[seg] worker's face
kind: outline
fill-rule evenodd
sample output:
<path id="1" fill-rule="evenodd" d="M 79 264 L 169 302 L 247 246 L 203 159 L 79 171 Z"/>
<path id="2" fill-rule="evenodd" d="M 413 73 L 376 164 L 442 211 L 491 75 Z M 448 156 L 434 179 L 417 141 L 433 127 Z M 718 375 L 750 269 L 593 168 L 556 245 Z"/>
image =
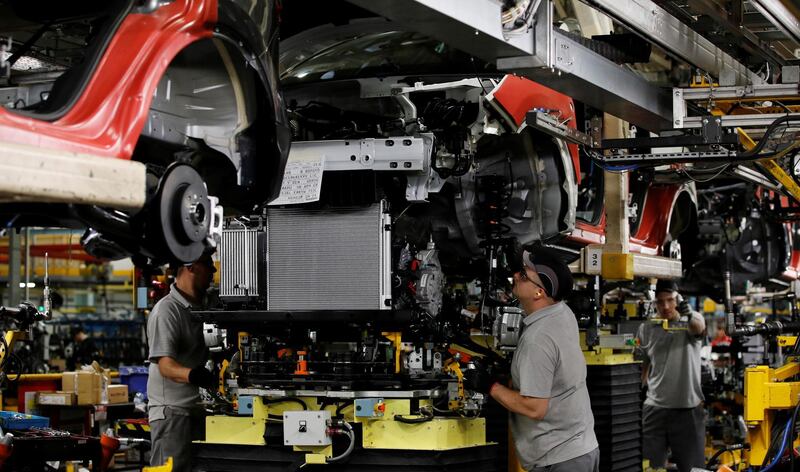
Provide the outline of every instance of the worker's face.
<path id="1" fill-rule="evenodd" d="M 204 294 L 210 286 L 213 280 L 213 274 L 217 271 L 210 256 L 203 256 L 203 257 L 191 265 L 190 270 L 193 276 L 193 288 L 200 294 Z"/>
<path id="2" fill-rule="evenodd" d="M 544 294 L 544 289 L 537 274 L 533 271 L 527 268 L 523 268 L 522 271 L 515 273 L 513 277 L 513 281 L 512 292 L 517 299 L 521 300 L 541 298 Z"/>
<path id="3" fill-rule="evenodd" d="M 659 317 L 671 320 L 679 318 L 679 315 L 676 309 L 677 303 L 676 296 L 676 292 L 668 292 L 664 291 L 656 293 L 656 306 Z"/>

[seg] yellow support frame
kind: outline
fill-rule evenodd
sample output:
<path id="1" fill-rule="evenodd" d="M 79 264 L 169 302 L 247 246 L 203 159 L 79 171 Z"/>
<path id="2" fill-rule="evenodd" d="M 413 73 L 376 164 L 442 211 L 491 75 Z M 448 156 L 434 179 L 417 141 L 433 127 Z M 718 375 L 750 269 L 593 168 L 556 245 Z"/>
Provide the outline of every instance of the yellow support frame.
<path id="1" fill-rule="evenodd" d="M 769 448 L 772 427 L 776 410 L 787 410 L 795 407 L 800 399 L 800 382 L 786 382 L 785 380 L 800 374 L 800 365 L 796 362 L 791 362 L 775 370 L 767 366 L 757 366 L 746 368 L 744 382 L 745 404 L 744 418 L 748 428 L 748 439 L 751 446 L 748 459 L 750 464 L 762 464 Z"/>
<path id="2" fill-rule="evenodd" d="M 800 187 L 794 179 L 794 178 L 785 172 L 782 167 L 778 164 L 778 160 L 797 148 L 800 144 L 794 143 L 773 157 L 766 159 L 759 160 L 758 163 L 777 180 L 787 193 L 797 201 L 800 202 Z M 737 132 L 739 135 L 742 146 L 747 150 L 752 150 L 757 145 L 743 129 L 737 127 Z"/>
<path id="3" fill-rule="evenodd" d="M 372 418 L 356 418 L 356 421 L 362 424 L 363 438 L 363 448 L 369 449 L 419 450 L 432 451 L 440 451 L 487 445 L 485 431 L 485 418 L 435 418 L 427 422 L 412 424 L 402 423 L 393 419 L 395 415 L 409 416 L 410 412 L 410 399 L 385 399 L 384 417 Z"/>
<path id="4" fill-rule="evenodd" d="M 206 437 L 203 443 L 249 445 L 265 445 L 264 434 L 269 411 L 260 397 L 253 397 L 253 416 L 240 417 L 219 415 L 206 417 Z"/>

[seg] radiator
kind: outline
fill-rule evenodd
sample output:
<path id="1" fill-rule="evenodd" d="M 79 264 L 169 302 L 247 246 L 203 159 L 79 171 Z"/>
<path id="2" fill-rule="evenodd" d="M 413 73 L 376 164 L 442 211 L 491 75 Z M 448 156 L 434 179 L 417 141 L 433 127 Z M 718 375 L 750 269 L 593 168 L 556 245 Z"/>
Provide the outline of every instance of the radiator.
<path id="1" fill-rule="evenodd" d="M 219 251 L 220 265 L 220 298 L 229 301 L 243 300 L 255 298 L 265 295 L 266 289 L 265 265 L 266 255 L 266 233 L 257 229 L 232 228 L 223 230 L 222 238 Z"/>
<path id="2" fill-rule="evenodd" d="M 360 310 L 391 309 L 390 216 L 384 211 L 386 205 L 382 202 L 365 208 L 350 208 L 330 210 L 313 210 L 298 208 L 270 208 L 267 217 L 267 287 L 268 309 L 292 311 L 309 310 Z"/>

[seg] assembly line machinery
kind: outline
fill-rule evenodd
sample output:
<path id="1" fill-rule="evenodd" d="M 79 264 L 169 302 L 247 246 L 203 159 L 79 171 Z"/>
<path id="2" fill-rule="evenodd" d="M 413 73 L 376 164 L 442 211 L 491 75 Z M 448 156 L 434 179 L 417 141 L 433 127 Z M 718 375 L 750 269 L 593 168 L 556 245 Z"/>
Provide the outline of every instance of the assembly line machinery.
<path id="1" fill-rule="evenodd" d="M 572 252 L 573 271 L 587 275 L 585 303 L 576 312 L 582 321 L 587 359 L 597 383 L 592 408 L 604 401 L 610 434 L 624 435 L 613 428 L 636 426 L 639 370 L 631 355 L 632 337 L 600 330 L 600 280 L 632 280 L 636 277 L 681 277 L 681 263 L 671 258 L 631 253 L 627 175 L 630 166 L 682 165 L 707 178 L 725 174 L 798 201 L 800 193 L 788 162 L 797 141 L 784 139 L 799 129 L 797 66 L 784 66 L 782 84 L 767 81 L 652 2 L 589 1 L 616 21 L 700 70 L 685 88 L 663 89 L 614 63 L 552 25 L 553 3 L 547 0 L 520 2 L 511 21 L 497 1 L 477 0 L 465 4 L 433 0 L 351 0 L 354 4 L 461 48 L 508 71 L 520 74 L 658 135 L 630 137 L 620 122 L 608 115 L 574 129 L 541 110 L 531 110 L 524 124 L 555 144 L 550 152 L 538 152 L 533 167 L 510 153 L 480 163 L 470 138 L 443 152 L 436 130 L 419 127 L 404 135 L 294 143 L 280 199 L 261 211 L 226 220 L 219 246 L 221 284 L 217 308 L 196 314 L 206 323 L 207 342 L 221 353 L 220 390 L 213 393 L 216 414 L 207 418 L 205 441 L 194 445 L 198 463 L 208 471 L 253 462 L 275 468 L 319 464 L 401 469 L 413 463 L 423 470 L 469 464 L 479 470 L 505 470 L 506 426 L 489 424 L 506 414 L 484 411 L 490 403 L 463 380 L 485 363 L 502 370 L 517 340 L 522 314 L 509 296 L 509 278 L 515 269 L 515 243 L 533 231 L 508 216 L 507 206 L 514 198 L 531 204 L 516 214 L 540 211 L 521 191 L 516 180 L 541 185 L 546 165 L 566 156 L 566 144 L 578 144 L 605 170 L 606 240 Z M 795 408 L 800 390 L 792 381 L 799 369 L 792 360 L 782 368 L 752 367 L 745 374 L 745 418 L 749 423 L 749 463 L 757 467 L 774 454 L 775 410 Z M 394 96 L 406 111 L 417 113 L 411 95 L 425 88 L 421 85 L 369 91 L 372 96 Z M 603 376 L 632 379 L 621 400 L 612 398 L 614 383 Z M 495 134 L 490 117 L 480 116 L 469 128 Z M 634 448 L 622 460 L 633 471 L 642 460 Z M 634 420 L 621 425 L 612 421 L 621 409 Z M 766 100 L 783 103 L 780 111 L 769 110 Z M 633 444 L 640 444 L 634 430 L 625 430 Z M 729 329 L 750 330 L 732 320 Z"/>
<path id="2" fill-rule="evenodd" d="M 198 15 L 195 40 L 213 38 L 220 76 L 230 80 L 203 87 L 182 76 L 180 67 L 168 69 L 157 89 L 137 87 L 138 115 L 150 114 L 143 136 L 128 132 L 123 157 L 160 151 L 168 157 L 159 185 L 142 162 L 111 163 L 103 189 L 115 198 L 84 197 L 85 208 L 58 195 L 85 225 L 108 225 L 108 238 L 85 238 L 86 249 L 107 255 L 136 252 L 137 262 L 190 261 L 204 249 L 216 245 L 220 261 L 220 298 L 208 311 L 197 312 L 219 371 L 219 388 L 209 393 L 205 440 L 194 444 L 196 466 L 204 470 L 289 470 L 326 463 L 329 469 L 390 470 L 507 470 L 508 415 L 469 383 L 477 372 L 505 372 L 521 331 L 522 312 L 509 292 L 521 244 L 546 244 L 562 251 L 581 285 L 572 304 L 580 325 L 603 455 L 602 470 L 641 470 L 639 376 L 632 336 L 618 327 L 625 319 L 602 320 L 605 282 L 683 276 L 677 238 L 646 251 L 632 250 L 630 172 L 636 170 L 684 186 L 692 209 L 697 210 L 697 186 L 719 177 L 747 183 L 756 203 L 714 202 L 728 213 L 709 215 L 716 207 L 661 223 L 670 238 L 691 229 L 712 240 L 710 252 L 735 245 L 725 230 L 748 231 L 748 222 L 765 219 L 792 239 L 789 221 L 800 215 L 800 140 L 800 65 L 787 55 L 787 44 L 800 41 L 800 28 L 791 10 L 778 0 L 744 1 L 774 28 L 772 48 L 743 25 L 744 11 L 720 17 L 716 1 L 583 0 L 630 37 L 644 39 L 688 75 L 666 78 L 679 87 L 663 87 L 632 69 L 637 59 L 612 44 L 619 38 L 591 39 L 554 22 L 556 8 L 564 4 L 550 0 L 352 0 L 348 2 L 405 30 L 441 41 L 437 54 L 452 46 L 491 66 L 492 77 L 420 80 L 385 57 L 374 77 L 356 79 L 355 89 L 330 92 L 339 100 L 372 100 L 395 113 L 356 107 L 369 126 L 350 118 L 345 138 L 323 113 L 345 114 L 319 103 L 320 85 L 284 87 L 287 103 L 277 93 L 276 32 L 263 39 L 257 29 L 278 26 L 271 9 L 246 2 L 219 0 L 221 16 L 191 7 L 174 17 Z M 772 469 L 793 441 L 800 392 L 797 341 L 786 364 L 748 368 L 743 375 L 748 449 L 742 456 L 753 468 Z M 602 175 L 601 231 L 585 236 L 575 223 L 581 158 Z M 209 185 L 217 179 L 217 193 L 248 185 L 277 200 L 253 205 L 249 193 L 226 219 Z M 729 305 L 726 326 L 739 337 L 798 332 L 797 320 L 754 325 L 736 319 Z M 267 126 L 252 127 L 250 80 L 269 78 Z M 247 9 L 247 34 L 260 46 L 251 52 L 227 35 Z M 153 13 L 183 6 L 172 2 L 139 2 L 130 14 L 145 23 Z M 80 153 L 25 145 L 25 156 L 67 161 Z M 501 90 L 527 80 L 532 100 L 503 101 Z M 214 109 L 201 93 L 234 92 L 211 121 L 203 114 Z M 276 167 L 249 165 L 250 158 L 276 152 L 289 159 Z M 721 22 L 707 36 L 695 30 L 698 9 Z M 25 307 L 2 310 L 27 326 L 37 314 Z M 200 175 L 188 162 L 196 158 L 226 165 Z M 194 112 L 173 130 L 169 120 L 186 110 Z M 15 182 L 5 182 L 0 194 L 19 192 Z M 732 279 L 744 286 L 750 273 L 745 268 Z M 161 229 L 179 236 L 149 241 Z M 199 99 L 173 105 L 171 95 Z M 86 160 L 87 183 L 98 173 Z M 54 201 L 53 195 L 34 195 L 35 202 Z M 760 61 L 768 62 L 764 75 L 753 71 Z M 731 267 L 732 250 L 719 260 Z M 335 83 L 328 70 L 319 80 Z M 213 133 L 225 127 L 222 144 Z M 189 43 L 186 26 L 179 37 Z"/>

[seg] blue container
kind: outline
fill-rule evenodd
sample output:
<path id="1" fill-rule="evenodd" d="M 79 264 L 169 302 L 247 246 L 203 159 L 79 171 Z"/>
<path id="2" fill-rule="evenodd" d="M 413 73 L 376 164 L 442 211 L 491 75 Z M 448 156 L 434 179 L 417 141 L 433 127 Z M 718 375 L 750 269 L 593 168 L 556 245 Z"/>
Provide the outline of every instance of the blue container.
<path id="1" fill-rule="evenodd" d="M 120 374 L 120 383 L 128 385 L 129 390 L 129 394 L 142 393 L 146 400 L 147 396 L 147 384 L 149 373 L 148 368 L 143 366 L 120 366 L 119 370 Z"/>
<path id="2" fill-rule="evenodd" d="M 27 430 L 33 428 L 49 428 L 49 418 L 45 417 L 30 415 L 14 412 L 4 411 L 0 411 L 0 425 L 4 430 L 8 429 L 15 430 Z"/>

